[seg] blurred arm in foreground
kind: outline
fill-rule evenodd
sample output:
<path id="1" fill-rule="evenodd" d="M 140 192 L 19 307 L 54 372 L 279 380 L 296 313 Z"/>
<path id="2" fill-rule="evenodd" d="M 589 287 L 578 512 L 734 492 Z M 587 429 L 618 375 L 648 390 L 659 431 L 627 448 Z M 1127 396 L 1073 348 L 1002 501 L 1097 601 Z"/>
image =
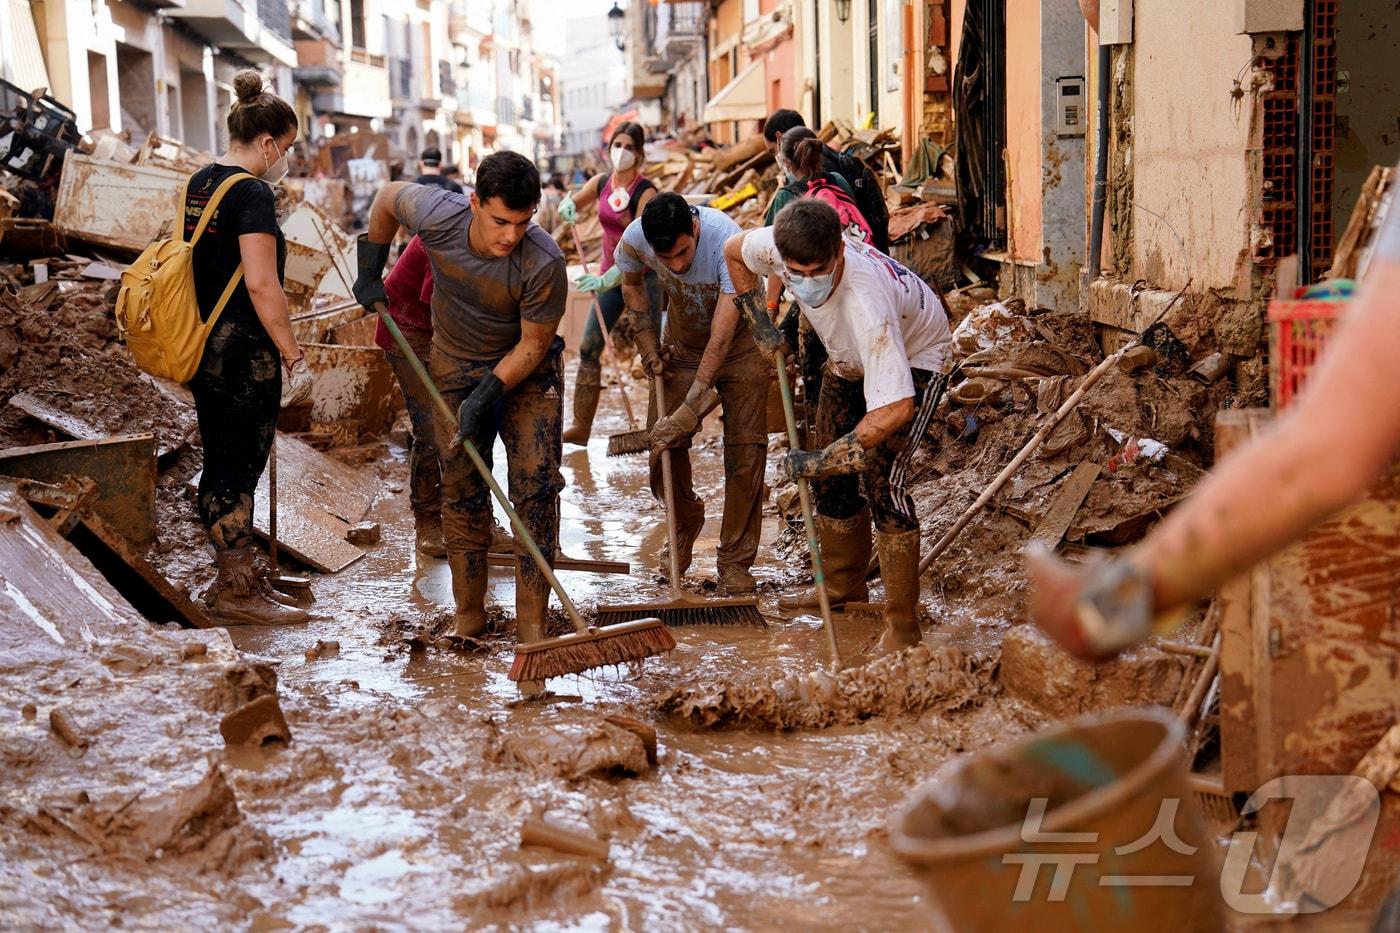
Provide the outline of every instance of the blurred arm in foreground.
<path id="1" fill-rule="evenodd" d="M 1105 659 L 1152 633 L 1155 620 L 1163 619 L 1301 537 L 1308 529 L 1364 496 L 1400 452 L 1400 205 L 1395 205 L 1377 235 L 1375 255 L 1367 277 L 1302 394 L 1264 435 L 1218 464 L 1189 498 L 1136 547 L 1110 561 L 1081 567 L 1065 563 L 1041 548 L 1027 554 L 1033 585 L 1030 607 L 1031 618 L 1070 652 L 1084 658 Z"/>

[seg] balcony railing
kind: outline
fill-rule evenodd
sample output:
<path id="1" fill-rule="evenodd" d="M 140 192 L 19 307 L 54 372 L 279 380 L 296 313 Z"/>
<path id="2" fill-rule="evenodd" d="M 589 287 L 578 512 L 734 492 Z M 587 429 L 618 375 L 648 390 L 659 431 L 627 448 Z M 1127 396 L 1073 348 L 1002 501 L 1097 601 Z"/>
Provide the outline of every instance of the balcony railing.
<path id="1" fill-rule="evenodd" d="M 290 43 L 292 39 L 291 17 L 289 5 L 287 0 L 258 0 L 257 6 L 258 18 L 271 32 Z"/>

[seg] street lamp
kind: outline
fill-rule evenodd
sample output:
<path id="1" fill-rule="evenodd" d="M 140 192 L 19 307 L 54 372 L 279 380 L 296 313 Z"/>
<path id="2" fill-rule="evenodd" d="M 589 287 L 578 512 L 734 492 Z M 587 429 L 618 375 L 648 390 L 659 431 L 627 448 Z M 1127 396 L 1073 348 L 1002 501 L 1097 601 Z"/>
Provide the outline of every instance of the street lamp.
<path id="1" fill-rule="evenodd" d="M 835 0 L 836 11 L 838 20 L 842 23 L 848 22 L 849 17 L 851 0 Z"/>
<path id="2" fill-rule="evenodd" d="M 625 14 L 615 1 L 613 5 L 607 14 L 611 35 L 618 50 L 621 51 L 625 49 Z"/>

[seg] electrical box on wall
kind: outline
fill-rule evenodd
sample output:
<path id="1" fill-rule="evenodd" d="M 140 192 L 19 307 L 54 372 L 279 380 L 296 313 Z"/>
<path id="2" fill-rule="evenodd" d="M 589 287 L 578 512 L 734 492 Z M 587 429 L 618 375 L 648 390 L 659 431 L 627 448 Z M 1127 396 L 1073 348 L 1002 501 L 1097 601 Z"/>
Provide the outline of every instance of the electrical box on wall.
<path id="1" fill-rule="evenodd" d="M 1243 34 L 1302 31 L 1304 23 L 1304 0 L 1236 0 L 1236 32 Z"/>
<path id="2" fill-rule="evenodd" d="M 1130 44 L 1133 40 L 1133 0 L 1100 0 L 1099 9 L 1099 41 L 1101 45 Z"/>
<path id="3" fill-rule="evenodd" d="M 1083 77 L 1074 76 L 1057 78 L 1056 86 L 1055 135 L 1060 136 L 1085 136 L 1085 126 L 1087 118 L 1086 83 Z"/>

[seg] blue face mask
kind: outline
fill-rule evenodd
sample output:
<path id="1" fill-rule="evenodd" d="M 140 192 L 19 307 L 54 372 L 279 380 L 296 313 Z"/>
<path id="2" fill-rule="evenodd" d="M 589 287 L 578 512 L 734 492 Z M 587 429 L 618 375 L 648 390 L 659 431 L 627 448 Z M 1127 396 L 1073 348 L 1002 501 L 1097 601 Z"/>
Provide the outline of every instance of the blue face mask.
<path id="1" fill-rule="evenodd" d="M 833 290 L 834 271 L 821 275 L 801 276 L 788 272 L 786 276 L 786 284 L 800 302 L 808 307 L 814 308 L 819 307 L 828 300 Z"/>

